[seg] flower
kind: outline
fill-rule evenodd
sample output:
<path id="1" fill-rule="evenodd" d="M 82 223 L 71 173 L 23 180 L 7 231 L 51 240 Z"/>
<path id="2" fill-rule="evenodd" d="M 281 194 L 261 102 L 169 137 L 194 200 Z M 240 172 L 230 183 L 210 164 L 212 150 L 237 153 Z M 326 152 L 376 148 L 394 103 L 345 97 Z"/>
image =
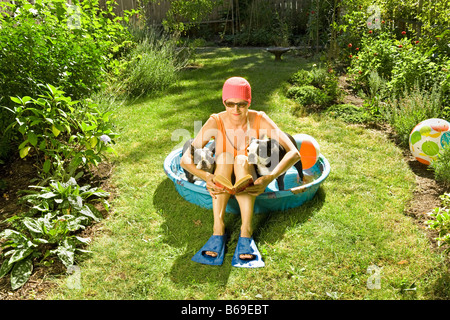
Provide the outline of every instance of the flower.
<path id="1" fill-rule="evenodd" d="M 352 55 L 350 53 L 349 58 L 352 58 Z"/>
<path id="2" fill-rule="evenodd" d="M 375 52 L 374 55 L 375 56 L 377 56 L 379 54 Z"/>
<path id="3" fill-rule="evenodd" d="M 352 46 L 351 42 L 350 44 L 349 42 L 348 47 L 351 48 Z"/>
<path id="4" fill-rule="evenodd" d="M 372 34 L 374 32 L 371 30 L 369 30 L 369 34 Z"/>
<path id="5" fill-rule="evenodd" d="M 415 44 L 418 44 L 419 43 L 418 39 L 416 42 L 415 40 Z"/>
<path id="6" fill-rule="evenodd" d="M 384 24 L 386 22 L 383 20 L 380 22 Z"/>
<path id="7" fill-rule="evenodd" d="M 359 51 L 359 47 L 358 46 L 355 50 Z"/>
<path id="8" fill-rule="evenodd" d="M 400 48 L 404 47 L 402 45 L 398 45 L 399 49 Z"/>
<path id="9" fill-rule="evenodd" d="M 111 138 L 107 135 L 103 134 L 105 135 L 100 136 L 100 140 L 104 142 L 105 143 L 109 143 L 111 142 Z"/>
<path id="10" fill-rule="evenodd" d="M 402 35 L 406 35 L 406 31 L 402 31 L 401 33 Z"/>
<path id="11" fill-rule="evenodd" d="M 315 14 L 315 11 L 311 11 L 311 14 Z"/>
<path id="12" fill-rule="evenodd" d="M 357 72 L 360 74 L 362 74 L 362 71 L 360 70 Z"/>

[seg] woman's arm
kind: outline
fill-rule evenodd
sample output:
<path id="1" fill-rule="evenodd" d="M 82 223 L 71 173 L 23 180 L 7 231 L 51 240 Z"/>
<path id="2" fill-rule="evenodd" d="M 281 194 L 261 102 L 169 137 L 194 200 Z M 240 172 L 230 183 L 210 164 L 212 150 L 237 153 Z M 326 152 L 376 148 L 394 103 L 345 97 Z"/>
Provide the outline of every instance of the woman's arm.
<path id="1" fill-rule="evenodd" d="M 195 164 L 189 148 L 188 148 L 183 155 L 180 161 L 180 166 L 194 175 L 205 181 L 207 190 L 208 190 L 213 198 L 216 198 L 216 195 L 225 191 L 224 189 L 215 185 L 214 180 L 215 175 L 205 171 L 198 169 Z M 197 135 L 194 139 L 192 145 L 196 148 L 202 148 L 210 141 L 213 136 L 217 137 L 217 125 L 215 120 L 210 117 Z"/>
<path id="2" fill-rule="evenodd" d="M 270 175 L 263 176 L 259 178 L 254 182 L 254 186 L 250 187 L 246 189 L 249 194 L 256 196 L 264 192 L 265 188 L 270 184 L 270 182 L 285 172 L 301 159 L 300 154 L 297 148 L 291 141 L 265 113 L 261 120 L 260 130 L 261 130 L 267 134 L 269 138 L 274 139 L 282 146 L 283 146 L 286 151 L 285 155 L 276 166 Z"/>

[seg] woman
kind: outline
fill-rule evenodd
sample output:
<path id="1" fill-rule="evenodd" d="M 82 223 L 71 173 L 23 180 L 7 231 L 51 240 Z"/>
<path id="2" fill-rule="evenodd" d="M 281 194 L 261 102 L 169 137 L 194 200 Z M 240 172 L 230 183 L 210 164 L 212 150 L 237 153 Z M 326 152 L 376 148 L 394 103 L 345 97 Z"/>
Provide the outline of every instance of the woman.
<path id="1" fill-rule="evenodd" d="M 230 194 L 215 184 L 214 179 L 216 175 L 220 174 L 233 182 L 248 174 L 255 175 L 253 166 L 248 164 L 247 149 L 251 138 L 260 138 L 265 134 L 270 138 L 275 139 L 284 147 L 287 153 L 276 166 L 271 174 L 260 177 L 254 181 L 254 185 L 235 195 L 240 208 L 242 222 L 238 244 L 232 262 L 232 266 L 243 267 L 263 267 L 264 263 L 252 237 L 252 221 L 255 199 L 259 194 L 263 193 L 270 182 L 293 166 L 300 159 L 300 155 L 296 147 L 268 116 L 264 113 L 249 109 L 251 102 L 251 87 L 246 79 L 239 77 L 232 77 L 225 81 L 222 92 L 222 99 L 226 111 L 211 115 L 191 144 L 196 148 L 203 148 L 213 137 L 216 141 L 216 168 L 213 174 L 197 169 L 189 152 L 187 152 L 182 156 L 181 165 L 184 169 L 206 181 L 206 186 L 213 199 L 213 208 L 214 220 L 213 235 L 192 260 L 206 264 L 219 265 L 223 263 L 225 243 L 226 239 L 224 219 Z"/>

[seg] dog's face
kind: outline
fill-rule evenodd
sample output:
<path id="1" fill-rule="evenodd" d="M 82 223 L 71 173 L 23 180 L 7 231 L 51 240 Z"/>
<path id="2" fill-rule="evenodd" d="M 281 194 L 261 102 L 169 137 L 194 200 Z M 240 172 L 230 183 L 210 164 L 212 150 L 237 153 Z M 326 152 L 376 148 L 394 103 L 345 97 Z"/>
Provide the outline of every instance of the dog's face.
<path id="1" fill-rule="evenodd" d="M 210 172 L 213 170 L 214 162 L 215 164 L 214 155 L 214 150 L 210 150 L 212 149 L 206 147 L 201 149 L 197 149 L 193 147 L 191 147 L 191 153 L 193 157 L 194 161 L 194 163 L 198 169 Z"/>
<path id="2" fill-rule="evenodd" d="M 249 146 L 247 150 L 248 154 L 248 164 L 254 164 L 258 166 L 267 166 L 270 164 L 271 167 L 277 165 L 279 161 L 279 156 L 280 146 L 276 140 L 272 139 L 268 139 L 262 140 L 253 138 L 250 142 Z"/>

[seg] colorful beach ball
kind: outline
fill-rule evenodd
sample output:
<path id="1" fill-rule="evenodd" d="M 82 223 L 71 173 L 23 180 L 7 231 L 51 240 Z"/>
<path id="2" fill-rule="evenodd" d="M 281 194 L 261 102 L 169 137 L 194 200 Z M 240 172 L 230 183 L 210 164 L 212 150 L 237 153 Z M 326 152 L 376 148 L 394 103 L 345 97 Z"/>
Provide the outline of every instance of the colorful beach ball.
<path id="1" fill-rule="evenodd" d="M 444 119 L 433 118 L 421 122 L 414 127 L 410 135 L 409 144 L 412 155 L 420 162 L 429 165 L 432 160 L 436 160 L 439 152 L 442 149 L 448 144 L 450 144 L 450 123 Z"/>
<path id="2" fill-rule="evenodd" d="M 306 134 L 298 134 L 293 136 L 296 142 L 301 156 L 302 164 L 304 170 L 308 169 L 314 166 L 319 158 L 320 150 L 318 142 L 311 136 Z"/>

